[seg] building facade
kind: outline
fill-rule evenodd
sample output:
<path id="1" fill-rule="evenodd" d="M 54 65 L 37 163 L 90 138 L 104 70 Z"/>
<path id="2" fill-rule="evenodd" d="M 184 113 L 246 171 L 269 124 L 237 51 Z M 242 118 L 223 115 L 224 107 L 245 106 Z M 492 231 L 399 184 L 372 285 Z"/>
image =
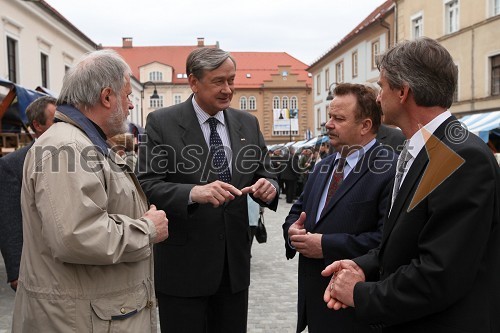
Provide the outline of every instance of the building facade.
<path id="1" fill-rule="evenodd" d="M 324 125 L 328 119 L 328 110 L 330 102 L 327 97 L 337 83 L 347 82 L 354 83 L 373 83 L 377 81 L 379 74 L 375 61 L 377 56 L 393 45 L 395 25 L 394 4 L 392 0 L 388 0 L 372 12 L 347 35 L 340 41 L 311 65 L 308 69 L 313 78 L 313 117 L 315 134 L 320 134 L 325 132 Z"/>
<path id="2" fill-rule="evenodd" d="M 307 65 L 284 52 L 230 52 L 236 63 L 235 93 L 232 100 L 231 107 L 247 111 L 255 115 L 259 120 L 263 134 L 267 143 L 280 143 L 301 140 L 311 129 L 313 124 L 310 116 L 311 94 L 311 79 L 306 71 Z M 156 109 L 184 102 L 192 94 L 188 81 L 185 62 L 190 52 L 199 47 L 219 47 L 218 43 L 211 45 L 205 45 L 204 38 L 198 38 L 197 44 L 188 46 L 133 46 L 132 37 L 123 38 L 122 47 L 110 47 L 122 55 L 132 68 L 134 74 L 144 89 L 142 97 L 142 124 L 146 123 L 147 115 Z"/>
<path id="3" fill-rule="evenodd" d="M 421 36 L 426 36 L 436 39 L 449 50 L 459 70 L 458 86 L 455 97 L 455 101 L 450 110 L 453 113 L 459 116 L 469 114 L 500 111 L 500 0 L 444 0 L 438 1 L 416 0 L 397 0 L 396 4 L 397 12 L 396 36 L 397 40 L 412 39 Z"/>

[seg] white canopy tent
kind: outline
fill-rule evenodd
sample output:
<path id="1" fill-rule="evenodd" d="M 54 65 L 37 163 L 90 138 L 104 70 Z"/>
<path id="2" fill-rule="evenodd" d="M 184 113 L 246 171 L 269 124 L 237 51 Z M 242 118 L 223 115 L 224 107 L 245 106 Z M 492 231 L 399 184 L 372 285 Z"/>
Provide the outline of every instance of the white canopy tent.
<path id="1" fill-rule="evenodd" d="M 460 120 L 466 127 L 469 131 L 479 136 L 484 142 L 488 142 L 489 132 L 496 129 L 500 129 L 500 111 L 493 112 L 485 113 L 469 115 L 462 118 Z"/>

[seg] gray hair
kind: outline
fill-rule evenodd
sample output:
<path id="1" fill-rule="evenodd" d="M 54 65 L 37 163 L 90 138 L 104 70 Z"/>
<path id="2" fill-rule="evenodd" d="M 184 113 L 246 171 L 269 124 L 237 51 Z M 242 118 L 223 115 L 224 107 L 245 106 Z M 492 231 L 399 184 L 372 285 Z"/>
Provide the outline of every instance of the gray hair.
<path id="1" fill-rule="evenodd" d="M 236 62 L 231 56 L 229 52 L 224 51 L 219 48 L 198 48 L 191 52 L 188 57 L 186 63 L 186 72 L 188 76 L 191 74 L 198 79 L 202 79 L 206 71 L 213 71 L 219 67 L 229 58 L 233 63 L 236 68 Z"/>
<path id="2" fill-rule="evenodd" d="M 26 113 L 28 120 L 28 125 L 35 131 L 33 124 L 35 120 L 42 125 L 45 125 L 47 120 L 46 118 L 45 111 L 48 105 L 51 104 L 56 105 L 56 98 L 49 96 L 41 96 L 29 104 L 26 109 Z"/>
<path id="3" fill-rule="evenodd" d="M 84 55 L 73 68 L 70 69 L 66 74 L 63 81 L 63 85 L 57 104 L 69 104 L 79 108 L 88 109 L 98 104 L 102 90 L 109 87 L 115 94 L 120 94 L 125 84 L 125 77 L 131 75 L 131 70 L 127 63 L 113 50 L 108 49 L 90 52 Z"/>
<path id="4" fill-rule="evenodd" d="M 426 107 L 439 106 L 445 108 L 449 108 L 453 102 L 453 98 L 457 83 L 458 74 L 458 70 L 449 52 L 440 44 L 436 41 L 426 37 L 422 37 L 412 41 L 403 41 L 397 44 L 376 60 L 379 71 L 383 71 L 391 89 L 399 89 L 406 85 L 411 89 L 414 98 L 417 105 Z"/>

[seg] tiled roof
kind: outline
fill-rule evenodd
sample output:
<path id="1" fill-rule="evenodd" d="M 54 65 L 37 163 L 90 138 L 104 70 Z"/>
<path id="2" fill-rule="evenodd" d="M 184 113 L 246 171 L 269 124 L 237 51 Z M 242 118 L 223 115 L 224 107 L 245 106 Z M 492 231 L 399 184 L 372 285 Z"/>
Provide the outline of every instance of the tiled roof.
<path id="1" fill-rule="evenodd" d="M 278 74 L 278 66 L 291 66 L 290 74 L 296 73 L 300 76 L 297 78 L 305 83 L 311 84 L 311 79 L 306 71 L 307 65 L 284 52 L 230 52 L 236 62 L 237 70 L 235 84 L 237 88 L 255 88 L 259 87 L 267 80 L 271 80 L 271 74 Z M 177 78 L 177 74 L 182 74 L 186 73 L 185 64 L 188 54 L 199 46 L 194 45 L 189 46 L 152 46 L 144 47 L 140 46 L 126 47 L 104 47 L 116 50 L 127 62 L 130 66 L 135 77 L 140 78 L 139 69 L 140 67 L 153 62 L 157 62 L 173 67 L 173 73 L 172 80 L 174 84 L 187 84 L 187 78 Z M 204 47 L 216 47 L 216 45 L 208 45 Z M 251 75 L 247 79 L 247 74 Z"/>
<path id="2" fill-rule="evenodd" d="M 173 67 L 173 73 L 172 82 L 175 84 L 187 84 L 187 78 L 177 78 L 177 74 L 186 74 L 186 60 L 190 52 L 197 48 L 196 44 L 189 46 L 148 46 L 118 47 L 104 47 L 117 51 L 127 62 L 131 68 L 134 76 L 140 79 L 139 71 L 139 67 L 154 62 L 158 62 Z M 216 47 L 216 45 L 207 45 L 204 47 Z"/>
<path id="3" fill-rule="evenodd" d="M 318 59 L 311 64 L 308 68 L 309 71 L 317 64 L 344 45 L 353 38 L 364 29 L 383 17 L 393 8 L 394 4 L 394 0 L 388 0 L 378 7 L 372 12 L 359 24 L 348 34 L 344 37 L 335 45 L 323 55 Z"/>
<path id="4" fill-rule="evenodd" d="M 236 62 L 237 71 L 234 85 L 238 88 L 258 88 L 266 81 L 272 80 L 272 75 L 282 75 L 278 70 L 278 66 L 290 66 L 289 75 L 294 74 L 298 74 L 298 80 L 306 84 L 311 85 L 312 81 L 307 72 L 307 65 L 286 53 L 287 52 L 230 52 Z M 250 77 L 246 76 L 250 73 Z"/>

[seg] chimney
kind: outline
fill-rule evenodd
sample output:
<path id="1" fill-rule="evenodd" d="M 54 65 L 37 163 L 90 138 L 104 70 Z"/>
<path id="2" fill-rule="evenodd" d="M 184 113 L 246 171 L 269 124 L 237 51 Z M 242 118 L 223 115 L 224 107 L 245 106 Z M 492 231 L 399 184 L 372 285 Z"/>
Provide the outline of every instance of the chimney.
<path id="1" fill-rule="evenodd" d="M 123 37 L 122 40 L 122 48 L 132 48 L 133 46 L 133 38 L 131 37 Z"/>
<path id="2" fill-rule="evenodd" d="M 204 41 L 204 37 L 198 37 L 197 40 L 197 46 L 199 47 L 203 47 L 205 46 Z"/>

